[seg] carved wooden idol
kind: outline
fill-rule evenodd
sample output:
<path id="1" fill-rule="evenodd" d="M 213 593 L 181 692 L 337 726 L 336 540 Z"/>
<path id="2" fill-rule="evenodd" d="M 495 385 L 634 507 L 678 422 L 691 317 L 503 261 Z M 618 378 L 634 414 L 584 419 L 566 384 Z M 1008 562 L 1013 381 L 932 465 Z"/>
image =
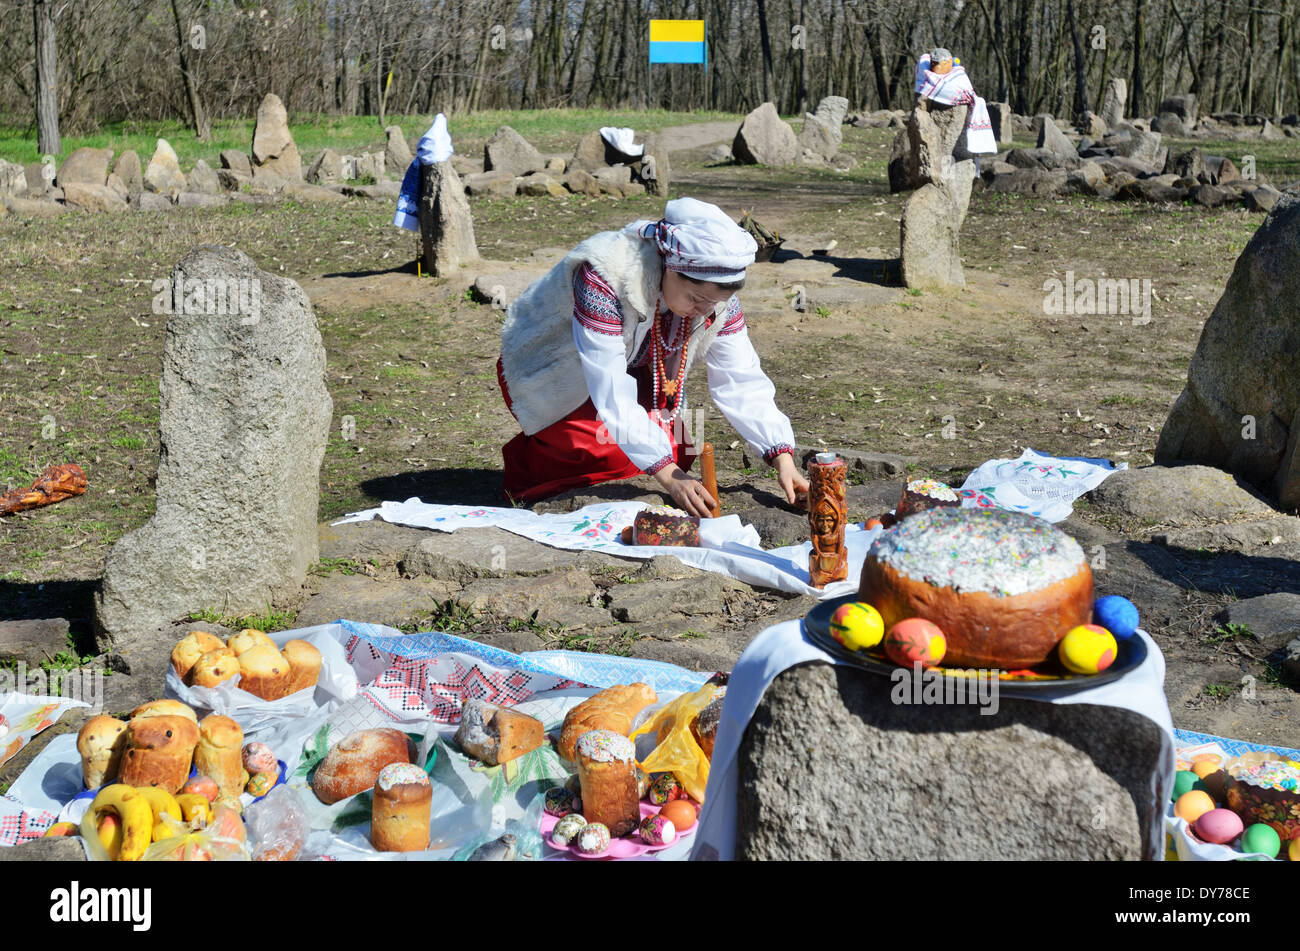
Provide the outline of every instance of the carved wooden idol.
<path id="1" fill-rule="evenodd" d="M 818 453 L 809 464 L 809 516 L 812 539 L 809 567 L 810 583 L 820 589 L 828 583 L 847 579 L 847 552 L 845 544 L 845 529 L 847 517 L 846 488 L 847 465 L 833 453 Z"/>

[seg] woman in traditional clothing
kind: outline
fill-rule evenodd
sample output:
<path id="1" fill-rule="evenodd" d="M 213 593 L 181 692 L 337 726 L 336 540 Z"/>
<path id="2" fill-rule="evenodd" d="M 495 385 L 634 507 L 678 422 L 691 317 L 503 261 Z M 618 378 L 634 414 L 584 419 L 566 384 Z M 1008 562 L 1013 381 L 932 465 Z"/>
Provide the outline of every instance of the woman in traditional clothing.
<path id="1" fill-rule="evenodd" d="M 534 502 L 574 488 L 645 474 L 652 475 L 680 508 L 695 516 L 708 517 L 713 501 L 701 482 L 686 473 L 697 453 L 683 428 L 687 404 L 684 383 L 690 368 L 703 357 L 712 401 L 758 456 L 776 468 L 778 482 L 791 505 L 809 486 L 794 464 L 792 425 L 774 404 L 775 388 L 761 369 L 736 295 L 758 248 L 752 237 L 715 206 L 685 197 L 668 203 L 662 221 L 637 221 L 618 231 L 599 233 L 582 243 L 510 305 L 503 331 L 498 376 L 504 398 L 523 431 L 503 447 L 506 493 L 517 502 Z"/>

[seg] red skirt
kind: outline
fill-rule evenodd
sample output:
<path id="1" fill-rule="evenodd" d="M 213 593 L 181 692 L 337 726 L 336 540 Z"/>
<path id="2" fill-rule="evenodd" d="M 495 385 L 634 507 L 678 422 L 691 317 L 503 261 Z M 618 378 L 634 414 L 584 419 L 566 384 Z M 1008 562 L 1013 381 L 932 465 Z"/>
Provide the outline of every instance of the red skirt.
<path id="1" fill-rule="evenodd" d="M 608 435 L 597 415 L 592 400 L 588 400 L 563 419 L 530 436 L 521 432 L 503 446 L 505 494 L 515 502 L 535 502 L 573 489 L 632 477 L 643 474 Z M 655 415 L 655 419 L 668 436 L 673 448 L 676 463 L 684 470 L 690 468 L 697 454 L 685 433 L 685 427 L 665 424 Z M 638 402 L 649 415 L 653 394 L 649 368 L 631 371 L 638 383 Z M 500 358 L 497 365 L 498 381 L 507 406 L 514 413 Z"/>

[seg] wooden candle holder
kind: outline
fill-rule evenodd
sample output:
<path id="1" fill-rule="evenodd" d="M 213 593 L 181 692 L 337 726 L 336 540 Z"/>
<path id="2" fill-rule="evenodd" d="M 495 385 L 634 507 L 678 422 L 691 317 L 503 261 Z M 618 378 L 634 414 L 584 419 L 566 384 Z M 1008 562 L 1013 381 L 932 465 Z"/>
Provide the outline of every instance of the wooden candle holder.
<path id="1" fill-rule="evenodd" d="M 819 453 L 809 464 L 809 515 L 812 543 L 809 559 L 810 584 L 821 589 L 828 583 L 847 579 L 848 572 L 845 530 L 847 519 L 846 485 L 847 465 L 832 453 Z"/>

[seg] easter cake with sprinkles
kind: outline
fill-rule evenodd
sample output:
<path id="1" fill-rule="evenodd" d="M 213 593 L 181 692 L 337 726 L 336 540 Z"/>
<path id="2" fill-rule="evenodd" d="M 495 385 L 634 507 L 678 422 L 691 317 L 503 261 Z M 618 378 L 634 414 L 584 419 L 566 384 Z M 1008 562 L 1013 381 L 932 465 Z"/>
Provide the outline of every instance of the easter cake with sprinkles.
<path id="1" fill-rule="evenodd" d="M 930 509 L 908 517 L 877 540 L 864 562 L 858 597 L 877 608 L 887 629 L 906 618 L 922 618 L 937 624 L 948 639 L 944 665 L 1012 670 L 1032 667 L 1048 659 L 1068 631 L 1091 620 L 1094 597 L 1093 576 L 1079 543 L 1047 522 L 1027 514 L 1002 510 L 942 507 Z"/>

